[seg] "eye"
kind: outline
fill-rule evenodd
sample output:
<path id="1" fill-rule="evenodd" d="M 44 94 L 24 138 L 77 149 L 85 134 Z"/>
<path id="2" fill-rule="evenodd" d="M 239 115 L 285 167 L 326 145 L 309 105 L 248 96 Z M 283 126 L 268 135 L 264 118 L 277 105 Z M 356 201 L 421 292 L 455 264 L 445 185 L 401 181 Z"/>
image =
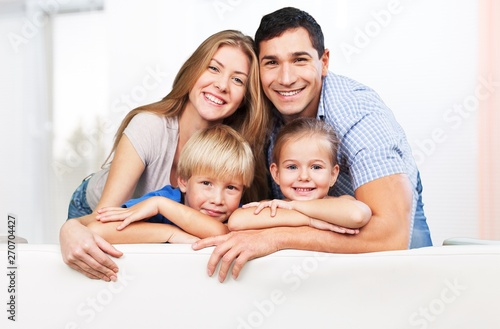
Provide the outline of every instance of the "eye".
<path id="1" fill-rule="evenodd" d="M 208 70 L 215 72 L 219 72 L 219 69 L 215 66 L 209 65 L 208 68 Z"/>
<path id="2" fill-rule="evenodd" d="M 234 77 L 233 80 L 238 85 L 245 85 L 244 79 L 243 81 L 242 79 L 238 77 Z"/>
<path id="3" fill-rule="evenodd" d="M 205 186 L 210 186 L 211 184 L 211 182 L 207 181 L 202 181 L 201 184 Z"/>
<path id="4" fill-rule="evenodd" d="M 310 167 L 314 170 L 318 170 L 323 169 L 323 166 L 316 164 L 314 164 Z"/>
<path id="5" fill-rule="evenodd" d="M 267 60 L 269 61 L 265 61 L 264 64 L 266 66 L 273 66 L 278 64 L 277 61 L 273 60 Z"/>
<path id="6" fill-rule="evenodd" d="M 285 167 L 286 169 L 293 170 L 297 169 L 297 166 L 293 164 L 291 165 L 289 165 Z"/>
<path id="7" fill-rule="evenodd" d="M 228 187 L 227 185 L 227 189 L 234 191 L 236 191 L 239 189 L 237 187 L 233 185 L 229 185 Z"/>
<path id="8" fill-rule="evenodd" d="M 309 59 L 302 57 L 298 57 L 300 58 L 296 58 L 295 61 L 296 62 L 300 62 L 298 63 L 303 62 L 307 62 L 308 60 Z"/>

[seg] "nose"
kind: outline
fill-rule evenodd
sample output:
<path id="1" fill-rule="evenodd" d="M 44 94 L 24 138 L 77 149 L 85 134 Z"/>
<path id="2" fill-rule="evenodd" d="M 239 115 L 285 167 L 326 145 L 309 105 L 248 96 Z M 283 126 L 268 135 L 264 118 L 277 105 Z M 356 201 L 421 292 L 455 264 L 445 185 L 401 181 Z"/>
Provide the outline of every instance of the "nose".
<path id="1" fill-rule="evenodd" d="M 221 76 L 222 77 L 220 77 L 214 81 L 214 86 L 222 92 L 226 92 L 227 87 L 227 83 L 226 78 Z"/>
<path id="2" fill-rule="evenodd" d="M 302 181 L 309 181 L 310 179 L 309 171 L 306 169 L 300 169 L 299 176 L 299 180 Z"/>
<path id="3" fill-rule="evenodd" d="M 214 189 L 211 191 L 210 198 L 210 202 L 214 204 L 220 205 L 223 204 L 224 199 L 223 194 L 223 190 L 219 189 Z"/>
<path id="4" fill-rule="evenodd" d="M 287 86 L 291 85 L 295 82 L 296 78 L 293 67 L 289 64 L 287 63 L 283 63 L 280 67 L 278 79 L 277 79 L 280 84 L 283 85 Z"/>

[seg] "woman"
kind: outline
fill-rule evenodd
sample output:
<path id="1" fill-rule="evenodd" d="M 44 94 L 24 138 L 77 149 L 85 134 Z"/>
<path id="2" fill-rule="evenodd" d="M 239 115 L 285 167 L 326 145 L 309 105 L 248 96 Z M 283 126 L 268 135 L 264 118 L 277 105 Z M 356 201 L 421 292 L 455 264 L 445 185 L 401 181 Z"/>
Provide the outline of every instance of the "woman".
<path id="1" fill-rule="evenodd" d="M 244 201 L 256 201 L 267 197 L 267 186 L 263 146 L 268 121 L 264 98 L 260 87 L 258 62 L 252 39 L 238 31 L 227 30 L 212 35 L 202 43 L 180 69 L 174 81 L 172 91 L 161 101 L 132 110 L 124 119 L 117 132 L 110 157 L 112 161 L 100 171 L 85 180 L 75 193 L 71 202 L 68 218 L 73 218 L 62 225 L 60 232 L 60 242 L 63 259 L 72 268 L 92 278 L 116 279 L 117 266 L 102 251 L 118 257 L 121 253 L 100 237 L 92 233 L 86 226 L 96 220 L 94 210 L 109 206 L 119 206 L 125 201 L 166 185 L 177 185 L 177 163 L 180 151 L 191 135 L 199 130 L 218 123 L 225 123 L 237 130 L 249 143 L 256 157 L 256 174 L 253 185 L 245 192 Z"/>

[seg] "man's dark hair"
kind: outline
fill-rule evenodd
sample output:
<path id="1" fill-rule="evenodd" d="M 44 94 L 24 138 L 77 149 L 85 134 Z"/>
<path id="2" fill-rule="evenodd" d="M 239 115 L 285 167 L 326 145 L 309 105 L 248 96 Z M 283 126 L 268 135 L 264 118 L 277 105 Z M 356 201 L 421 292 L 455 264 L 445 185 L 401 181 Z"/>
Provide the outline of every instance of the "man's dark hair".
<path id="1" fill-rule="evenodd" d="M 268 40 L 277 37 L 281 35 L 288 30 L 301 27 L 307 30 L 312 44 L 317 51 L 320 58 L 324 52 L 324 37 L 320 26 L 312 16 L 306 12 L 292 7 L 284 7 L 263 17 L 257 30 L 255 36 L 255 40 L 258 56 L 260 52 L 260 42 Z"/>

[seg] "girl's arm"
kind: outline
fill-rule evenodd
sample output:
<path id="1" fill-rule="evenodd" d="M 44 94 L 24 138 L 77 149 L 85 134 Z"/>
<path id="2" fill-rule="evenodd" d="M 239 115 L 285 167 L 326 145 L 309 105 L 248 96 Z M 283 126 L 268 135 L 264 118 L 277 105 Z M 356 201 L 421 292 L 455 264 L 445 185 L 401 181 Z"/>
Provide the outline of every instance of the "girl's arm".
<path id="1" fill-rule="evenodd" d="M 258 229 L 265 228 L 283 226 L 304 226 L 308 225 L 323 230 L 330 230 L 341 233 L 355 234 L 359 232 L 357 229 L 365 225 L 371 217 L 371 209 L 365 204 L 348 195 L 339 197 L 331 197 L 323 199 L 303 201 L 294 201 L 274 200 L 251 203 L 236 211 L 231 216 L 228 225 L 230 230 Z M 279 212 L 276 208 L 280 208 Z"/>
<path id="2" fill-rule="evenodd" d="M 253 229 L 259 229 L 283 226 L 308 226 L 310 223 L 310 218 L 307 216 L 297 211 L 286 209 L 281 209 L 272 217 L 270 208 L 265 208 L 257 213 L 255 211 L 256 207 L 249 207 L 247 208 L 239 208 L 234 211 L 230 217 L 228 223 L 228 227 L 230 231 L 235 231 Z"/>
<path id="3" fill-rule="evenodd" d="M 198 211 L 170 199 L 159 196 L 153 196 L 129 208 L 110 207 L 99 209 L 97 217 L 101 222 L 122 221 L 115 229 L 122 230 L 131 223 L 153 217 L 159 213 L 188 233 L 201 238 L 212 236 L 225 234 L 229 232 L 226 225 L 211 217 Z"/>
<path id="4" fill-rule="evenodd" d="M 344 195 L 339 197 L 329 197 L 322 199 L 303 201 L 290 201 L 291 209 L 295 210 L 309 217 L 320 220 L 343 227 L 355 229 L 363 227 L 370 220 L 372 213 L 370 208 L 364 203 L 355 199 L 354 197 L 348 195 Z"/>
<path id="5" fill-rule="evenodd" d="M 117 229 L 117 223 L 112 222 L 108 223 L 93 222 L 88 225 L 88 228 L 95 233 L 102 237 L 107 241 L 114 244 L 135 243 L 163 243 L 167 242 L 172 243 L 194 243 L 200 239 L 172 225 L 166 224 L 141 222 L 133 223 L 123 230 L 119 231 Z"/>

